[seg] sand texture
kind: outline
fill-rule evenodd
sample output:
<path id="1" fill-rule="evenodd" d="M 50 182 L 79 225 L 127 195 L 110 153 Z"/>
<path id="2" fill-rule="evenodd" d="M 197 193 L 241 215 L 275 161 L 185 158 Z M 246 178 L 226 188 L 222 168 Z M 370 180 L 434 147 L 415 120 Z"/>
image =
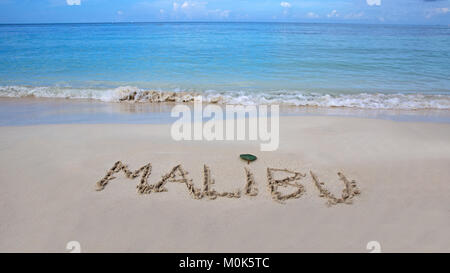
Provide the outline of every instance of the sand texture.
<path id="1" fill-rule="evenodd" d="M 327 252 L 368 252 L 366 246 L 369 241 L 379 241 L 383 252 L 450 252 L 450 124 L 399 122 L 371 119 L 328 117 L 297 117 L 280 117 L 280 146 L 276 152 L 259 152 L 259 142 L 195 141 L 173 141 L 170 136 L 170 125 L 46 125 L 18 127 L 0 127 L 0 252 L 65 252 L 68 241 L 78 241 L 83 252 Z M 259 159 L 249 164 L 238 158 L 241 153 L 253 153 Z"/>

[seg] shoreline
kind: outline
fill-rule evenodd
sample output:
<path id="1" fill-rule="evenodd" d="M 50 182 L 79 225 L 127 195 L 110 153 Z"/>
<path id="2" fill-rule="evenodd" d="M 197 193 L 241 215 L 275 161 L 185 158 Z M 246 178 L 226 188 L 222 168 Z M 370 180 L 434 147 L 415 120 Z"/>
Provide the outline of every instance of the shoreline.
<path id="1" fill-rule="evenodd" d="M 40 98 L 6 98 L 0 97 L 0 126 L 12 126 L 58 124 L 166 124 L 174 122 L 175 118 L 170 117 L 171 109 L 178 104 L 169 102 L 159 103 L 129 102 L 104 102 L 87 99 Z M 413 110 L 367 109 L 344 107 L 329 107 L 295 106 L 280 105 L 280 116 L 325 116 L 348 117 L 388 120 L 403 122 L 450 123 L 450 110 L 423 109 Z M 182 103 L 192 108 L 193 103 Z"/>
<path id="2" fill-rule="evenodd" d="M 14 85 L 0 86 L 0 97 L 19 98 L 50 98 L 81 99 L 88 99 L 103 102 L 167 103 L 192 103 L 197 97 L 201 96 L 204 103 L 209 103 L 222 105 L 229 104 L 239 105 L 272 104 L 301 107 L 342 107 L 381 110 L 418 110 L 423 109 L 450 110 L 450 98 L 449 91 L 445 89 L 433 89 L 429 91 L 387 90 L 382 91 L 374 89 L 361 90 L 350 87 L 346 89 L 290 89 L 262 89 L 224 90 L 220 89 L 216 90 L 212 87 L 193 87 L 188 89 L 176 88 L 172 90 L 164 89 L 144 88 L 131 84 L 107 88 L 91 87 L 29 86 Z"/>
<path id="3" fill-rule="evenodd" d="M 280 120 L 280 148 L 273 152 L 259 152 L 259 142 L 247 141 L 172 141 L 169 124 L 68 124 L 0 127 L 0 182 L 3 189 L 0 193 L 0 210 L 3 220 L 0 224 L 0 252 L 65 252 L 66 243 L 74 240 L 79 241 L 83 252 L 341 252 L 365 252 L 368 241 L 379 240 L 383 252 L 449 252 L 450 243 L 446 227 L 450 225 L 448 215 L 450 187 L 450 140 L 450 123 L 396 122 L 385 120 L 322 116 L 282 116 Z M 176 165 L 181 164 L 196 187 L 201 188 L 204 163 L 210 168 L 215 190 L 231 192 L 245 187 L 245 166 L 253 173 L 258 191 L 256 196 L 194 200 L 183 184 L 170 182 L 166 186 L 167 192 L 140 195 L 135 191 L 140 178 L 132 180 L 119 173 L 102 192 L 95 191 L 96 184 L 119 159 L 133 171 L 148 163 L 153 164 L 148 183 L 155 184 Z M 355 180 L 362 194 L 353 197 L 353 204 L 339 204 L 328 208 L 326 198 L 322 197 L 310 176 L 299 179 L 306 192 L 297 199 L 287 200 L 284 205 L 274 202 L 267 188 L 267 168 L 280 168 L 307 174 L 312 170 L 329 191 L 339 197 L 344 186 L 336 174 L 341 171 L 349 180 Z M 255 154 L 259 159 L 249 165 L 240 160 L 238 155 L 243 152 Z M 286 193 L 293 192 L 289 186 Z"/>

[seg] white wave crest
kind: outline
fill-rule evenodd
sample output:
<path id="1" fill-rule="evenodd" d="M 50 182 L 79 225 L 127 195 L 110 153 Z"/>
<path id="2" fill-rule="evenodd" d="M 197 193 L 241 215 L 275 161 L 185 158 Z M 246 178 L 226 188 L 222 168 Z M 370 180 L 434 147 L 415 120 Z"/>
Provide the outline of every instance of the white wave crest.
<path id="1" fill-rule="evenodd" d="M 107 102 L 151 102 L 155 103 L 166 102 L 193 102 L 195 97 L 199 95 L 203 96 L 204 101 L 211 103 L 252 105 L 253 104 L 274 104 L 298 106 L 323 107 L 344 107 L 368 109 L 435 109 L 450 110 L 450 94 L 395 94 L 373 93 L 341 94 L 331 94 L 309 93 L 289 91 L 257 92 L 218 92 L 214 91 L 198 92 L 173 92 L 146 90 L 131 86 L 126 86 L 110 89 L 76 88 L 58 87 L 39 87 L 17 86 L 0 86 L 0 97 L 28 97 L 53 98 L 84 99 L 90 99 L 99 100 Z"/>
<path id="2" fill-rule="evenodd" d="M 207 102 L 211 99 L 230 104 L 277 104 L 297 106 L 324 107 L 343 107 L 371 109 L 450 109 L 450 95 L 406 94 L 361 93 L 353 94 L 323 94 L 313 93 L 291 92 L 250 93 L 245 93 L 239 92 L 237 93 L 228 93 L 219 95 L 214 93 L 206 94 Z"/>

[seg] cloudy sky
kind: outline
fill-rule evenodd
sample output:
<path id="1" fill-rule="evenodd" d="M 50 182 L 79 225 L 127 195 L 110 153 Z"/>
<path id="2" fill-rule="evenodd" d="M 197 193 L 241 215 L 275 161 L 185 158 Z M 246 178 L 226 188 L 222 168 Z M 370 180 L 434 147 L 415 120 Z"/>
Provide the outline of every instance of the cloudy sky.
<path id="1" fill-rule="evenodd" d="M 404 24 L 437 24 L 450 25 L 450 0 L 287 0 L 283 1 L 277 0 L 0 0 L 0 23 L 43 23 L 66 22 L 140 22 L 163 21 L 264 21 L 287 22 L 328 22 Z"/>

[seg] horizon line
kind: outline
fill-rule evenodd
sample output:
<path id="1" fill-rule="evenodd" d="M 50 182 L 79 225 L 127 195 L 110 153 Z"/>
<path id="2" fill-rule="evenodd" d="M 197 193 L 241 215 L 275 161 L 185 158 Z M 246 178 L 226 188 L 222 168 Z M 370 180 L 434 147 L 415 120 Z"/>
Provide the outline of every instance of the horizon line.
<path id="1" fill-rule="evenodd" d="M 60 25 L 69 24 L 140 24 L 163 23 L 260 23 L 287 24 L 333 24 L 342 25 L 346 24 L 355 25 L 388 25 L 421 26 L 445 26 L 450 27 L 450 24 L 431 24 L 409 23 L 386 23 L 378 22 L 380 23 L 360 22 L 308 22 L 300 21 L 296 22 L 292 21 L 203 21 L 198 21 L 116 21 L 110 22 L 106 21 L 90 22 L 46 22 L 24 23 L 26 22 L 18 23 L 0 23 L 0 25 L 53 25 L 62 24 Z"/>

